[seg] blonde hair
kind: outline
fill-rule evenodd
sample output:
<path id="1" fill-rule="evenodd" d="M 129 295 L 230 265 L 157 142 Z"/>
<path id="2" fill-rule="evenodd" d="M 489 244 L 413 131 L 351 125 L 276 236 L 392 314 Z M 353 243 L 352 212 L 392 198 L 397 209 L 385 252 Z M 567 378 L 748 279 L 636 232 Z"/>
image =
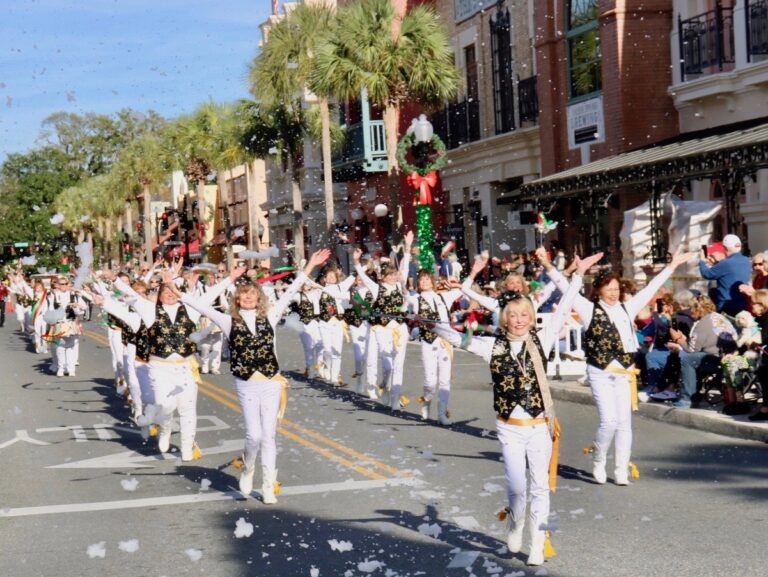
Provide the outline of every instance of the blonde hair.
<path id="1" fill-rule="evenodd" d="M 531 319 L 531 329 L 535 328 L 536 324 L 536 313 L 532 301 L 528 298 L 524 296 L 520 296 L 509 301 L 502 310 L 499 323 L 501 328 L 505 331 L 507 330 L 508 318 L 507 318 L 511 311 L 526 311 Z"/>
<path id="2" fill-rule="evenodd" d="M 764 289 L 760 289 L 755 291 L 754 295 L 751 297 L 753 304 L 758 304 L 762 306 L 768 310 L 768 290 Z"/>
<path id="3" fill-rule="evenodd" d="M 501 290 L 507 290 L 507 284 L 510 278 L 514 278 L 519 280 L 523 289 L 520 292 L 520 293 L 527 296 L 530 290 L 528 284 L 525 279 L 524 276 L 519 273 L 515 272 L 510 272 L 504 276 L 502 283 L 503 289 Z"/>
<path id="4" fill-rule="evenodd" d="M 709 297 L 704 295 L 699 296 L 695 297 L 691 305 L 691 310 L 692 312 L 701 314 L 702 317 L 707 315 L 716 311 L 716 307 L 713 301 Z"/>
<path id="5" fill-rule="evenodd" d="M 233 319 L 242 320 L 240 313 L 240 307 L 239 298 L 243 293 L 250 292 L 256 292 L 258 295 L 258 301 L 255 310 L 257 316 L 264 317 L 267 315 L 268 302 L 265 294 L 262 289 L 260 284 L 256 283 L 246 283 L 242 284 L 239 284 L 232 298 L 231 307 L 231 315 Z"/>

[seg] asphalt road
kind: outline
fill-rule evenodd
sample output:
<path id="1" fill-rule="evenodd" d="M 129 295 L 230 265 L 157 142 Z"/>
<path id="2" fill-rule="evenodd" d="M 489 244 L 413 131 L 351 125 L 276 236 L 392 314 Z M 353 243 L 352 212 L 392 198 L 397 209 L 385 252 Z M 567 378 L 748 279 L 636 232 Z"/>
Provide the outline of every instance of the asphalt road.
<path id="1" fill-rule="evenodd" d="M 198 404 L 201 460 L 182 464 L 177 452 L 159 460 L 152 440 L 146 445 L 127 420 L 128 409 L 113 391 L 105 331 L 95 321 L 88 324 L 77 378 L 57 378 L 47 372 L 48 359 L 35 354 L 16 331 L 12 317 L 0 333 L 0 574 L 7 577 L 131 576 L 138 577 L 205 575 L 220 577 L 295 576 L 531 576 L 758 576 L 768 574 L 768 446 L 636 417 L 634 459 L 642 475 L 630 488 L 589 482 L 590 459 L 581 449 L 590 444 L 596 420 L 594 407 L 559 401 L 558 412 L 564 430 L 558 491 L 552 496 L 553 541 L 558 554 L 541 568 L 526 568 L 524 553 L 513 557 L 503 548 L 504 526 L 493 514 L 505 505 L 503 469 L 494 429 L 488 370 L 478 358 L 457 352 L 451 408 L 457 422 L 451 429 L 418 419 L 415 401 L 404 412 L 393 414 L 349 391 L 306 382 L 292 371 L 303 370 L 300 344 L 294 333 L 279 332 L 280 363 L 293 381 L 287 414 L 278 438 L 278 469 L 283 488 L 277 505 L 265 506 L 256 498 L 243 499 L 236 490 L 238 473 L 229 463 L 242 451 L 242 420 L 229 376 L 205 375 Z M 418 346 L 411 344 L 408 352 L 406 393 L 416 399 L 421 376 Z M 344 376 L 352 372 L 350 355 L 345 351 Z"/>

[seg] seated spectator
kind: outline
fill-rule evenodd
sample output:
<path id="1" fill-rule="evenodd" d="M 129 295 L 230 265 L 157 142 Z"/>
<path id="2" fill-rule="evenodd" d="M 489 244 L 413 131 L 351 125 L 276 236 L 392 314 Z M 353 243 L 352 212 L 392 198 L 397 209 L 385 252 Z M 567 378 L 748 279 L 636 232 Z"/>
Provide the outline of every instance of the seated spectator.
<path id="1" fill-rule="evenodd" d="M 696 321 L 688 338 L 681 331 L 670 328 L 671 341 L 666 346 L 671 350 L 680 353 L 681 382 L 680 397 L 673 405 L 680 408 L 690 408 L 698 392 L 697 370 L 720 373 L 720 351 L 726 347 L 735 347 L 737 336 L 736 330 L 724 316 L 716 312 L 714 303 L 709 297 L 699 296 L 694 299 L 691 309 L 691 316 Z"/>
<path id="2" fill-rule="evenodd" d="M 676 398 L 677 394 L 673 391 L 664 390 L 667 384 L 663 378 L 671 353 L 667 346 L 671 339 L 670 332 L 675 314 L 673 297 L 666 295 L 657 300 L 656 310 L 651 315 L 651 324 L 653 328 L 651 345 L 645 357 L 646 377 L 647 386 L 643 396 L 639 394 L 639 398 L 651 396 L 659 400 L 668 400 Z"/>
<path id="3" fill-rule="evenodd" d="M 762 391 L 763 398 L 762 405 L 758 411 L 748 418 L 752 421 L 768 421 L 768 358 L 765 353 L 765 348 L 768 343 L 768 290 L 762 289 L 755 292 L 752 297 L 752 313 L 761 329 L 763 347 L 758 361 L 757 375 Z"/>

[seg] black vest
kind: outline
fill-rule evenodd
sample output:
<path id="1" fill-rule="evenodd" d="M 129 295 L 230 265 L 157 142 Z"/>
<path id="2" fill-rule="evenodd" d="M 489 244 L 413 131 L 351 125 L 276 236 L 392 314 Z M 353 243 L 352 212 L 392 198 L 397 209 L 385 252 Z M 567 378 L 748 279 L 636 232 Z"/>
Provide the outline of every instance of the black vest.
<path id="1" fill-rule="evenodd" d="M 139 360 L 146 362 L 149 360 L 149 343 L 148 332 L 142 320 L 138 331 L 134 332 L 128 323 L 123 323 L 122 332 L 122 340 L 124 345 L 134 344 L 136 348 L 135 356 Z"/>
<path id="2" fill-rule="evenodd" d="M 589 327 L 585 330 L 584 341 L 586 363 L 604 370 L 615 358 L 625 369 L 633 364 L 633 353 L 626 353 L 618 330 L 599 303 L 595 303 L 593 314 Z"/>
<path id="3" fill-rule="evenodd" d="M 350 304 L 351 306 L 346 309 L 344 314 L 346 322 L 351 326 L 359 327 L 365 319 L 367 319 L 369 315 L 369 308 L 373 302 L 373 297 L 371 292 L 367 292 L 363 300 L 367 303 L 368 307 L 359 301 L 356 295 L 360 294 L 354 288 L 351 293 Z"/>
<path id="4" fill-rule="evenodd" d="M 429 304 L 423 296 L 419 295 L 418 299 L 419 311 L 419 316 L 422 318 L 435 321 L 440 321 L 439 304 L 440 296 L 436 294 L 437 309 L 433 310 Z M 423 323 L 419 328 L 419 335 L 421 340 L 432 344 L 438 337 L 438 335 L 432 331 Z"/>
<path id="5" fill-rule="evenodd" d="M 494 404 L 494 411 L 501 417 L 507 420 L 517 405 L 524 409 L 533 417 L 540 415 L 544 410 L 544 404 L 533 363 L 524 345 L 515 359 L 509 339 L 504 335 L 495 336 L 495 342 L 492 352 L 490 366 L 493 384 Z M 547 360 L 537 336 L 531 334 L 546 371 Z"/>
<path id="6" fill-rule="evenodd" d="M 372 306 L 373 311 L 372 324 L 386 325 L 392 320 L 402 323 L 402 319 L 398 318 L 393 319 L 392 316 L 401 316 L 404 302 L 404 297 L 398 289 L 394 289 L 389 294 L 383 285 L 379 285 L 378 295 Z"/>
<path id="7" fill-rule="evenodd" d="M 244 320 L 233 318 L 229 337 L 231 373 L 240 380 L 248 380 L 257 370 L 270 379 L 280 371 L 274 348 L 274 332 L 267 318 L 257 318 L 255 324 L 255 334 L 251 333 Z"/>
<path id="8" fill-rule="evenodd" d="M 311 321 L 317 319 L 314 310 L 314 306 L 311 300 L 303 293 L 299 293 L 298 314 L 299 312 L 300 321 L 304 324 L 309 324 Z"/>
<path id="9" fill-rule="evenodd" d="M 69 291 L 69 302 L 66 306 L 65 311 L 65 316 L 66 320 L 76 320 L 77 317 L 75 312 L 73 306 L 76 302 L 77 296 L 73 293 Z M 51 293 L 51 300 L 49 304 L 53 309 L 57 309 L 62 308 L 56 297 L 56 293 Z"/>
<path id="10" fill-rule="evenodd" d="M 320 313 L 318 317 L 320 321 L 328 322 L 335 317 L 339 317 L 336 299 L 327 293 L 323 292 L 320 297 Z"/>
<path id="11" fill-rule="evenodd" d="M 189 317 L 184 305 L 180 303 L 176 316 L 175 322 L 171 323 L 170 317 L 159 302 L 156 307 L 156 320 L 148 329 L 149 347 L 149 355 L 162 358 L 166 358 L 175 353 L 183 357 L 189 357 L 197 351 L 196 344 L 188 338 L 195 330 L 196 326 Z"/>

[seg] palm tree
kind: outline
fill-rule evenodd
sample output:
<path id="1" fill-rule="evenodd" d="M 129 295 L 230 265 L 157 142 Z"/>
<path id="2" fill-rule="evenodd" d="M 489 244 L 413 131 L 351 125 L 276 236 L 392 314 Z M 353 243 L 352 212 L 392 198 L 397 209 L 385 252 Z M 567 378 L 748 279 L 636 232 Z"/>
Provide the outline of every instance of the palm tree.
<path id="1" fill-rule="evenodd" d="M 120 195 L 124 201 L 131 198 L 141 196 L 143 200 L 143 223 L 145 250 L 145 261 L 151 263 L 153 259 L 151 228 L 151 191 L 159 185 L 170 171 L 170 162 L 166 154 L 164 142 L 162 135 L 154 133 L 147 133 L 133 141 L 122 151 L 120 157 L 113 170 L 115 177 L 115 182 L 121 186 Z"/>
<path id="2" fill-rule="evenodd" d="M 357 99 L 365 88 L 370 100 L 383 108 L 388 160 L 388 184 L 391 207 L 399 206 L 399 170 L 396 157 L 399 111 L 406 100 L 418 101 L 428 106 L 442 103 L 456 96 L 460 80 L 460 74 L 453 61 L 453 51 L 449 38 L 436 12 L 430 6 L 420 5 L 405 13 L 393 7 L 389 0 L 356 0 L 338 11 L 336 33 L 318 48 L 311 77 L 311 86 L 318 91 L 335 94 L 339 100 Z M 398 229 L 402 224 L 402 216 L 399 212 L 396 222 Z"/>
<path id="3" fill-rule="evenodd" d="M 288 15 L 271 29 L 261 52 L 253 61 L 250 73 L 251 91 L 266 108 L 282 107 L 287 103 L 295 103 L 291 106 L 300 109 L 300 95 L 307 87 L 317 96 L 321 122 L 321 142 L 322 146 L 326 233 L 330 242 L 334 218 L 333 180 L 331 150 L 332 146 L 330 108 L 329 99 L 333 93 L 323 87 L 310 85 L 310 77 L 313 71 L 315 54 L 319 46 L 335 33 L 336 23 L 334 6 L 324 2 L 310 4 L 300 3 Z M 299 221 L 303 220 L 303 211 L 301 201 L 301 190 L 298 186 L 295 157 L 291 157 L 291 167 L 294 184 L 294 211 Z M 295 222 L 296 248 L 303 252 L 303 238 L 299 241 L 299 235 L 303 237 L 302 228 Z"/>

